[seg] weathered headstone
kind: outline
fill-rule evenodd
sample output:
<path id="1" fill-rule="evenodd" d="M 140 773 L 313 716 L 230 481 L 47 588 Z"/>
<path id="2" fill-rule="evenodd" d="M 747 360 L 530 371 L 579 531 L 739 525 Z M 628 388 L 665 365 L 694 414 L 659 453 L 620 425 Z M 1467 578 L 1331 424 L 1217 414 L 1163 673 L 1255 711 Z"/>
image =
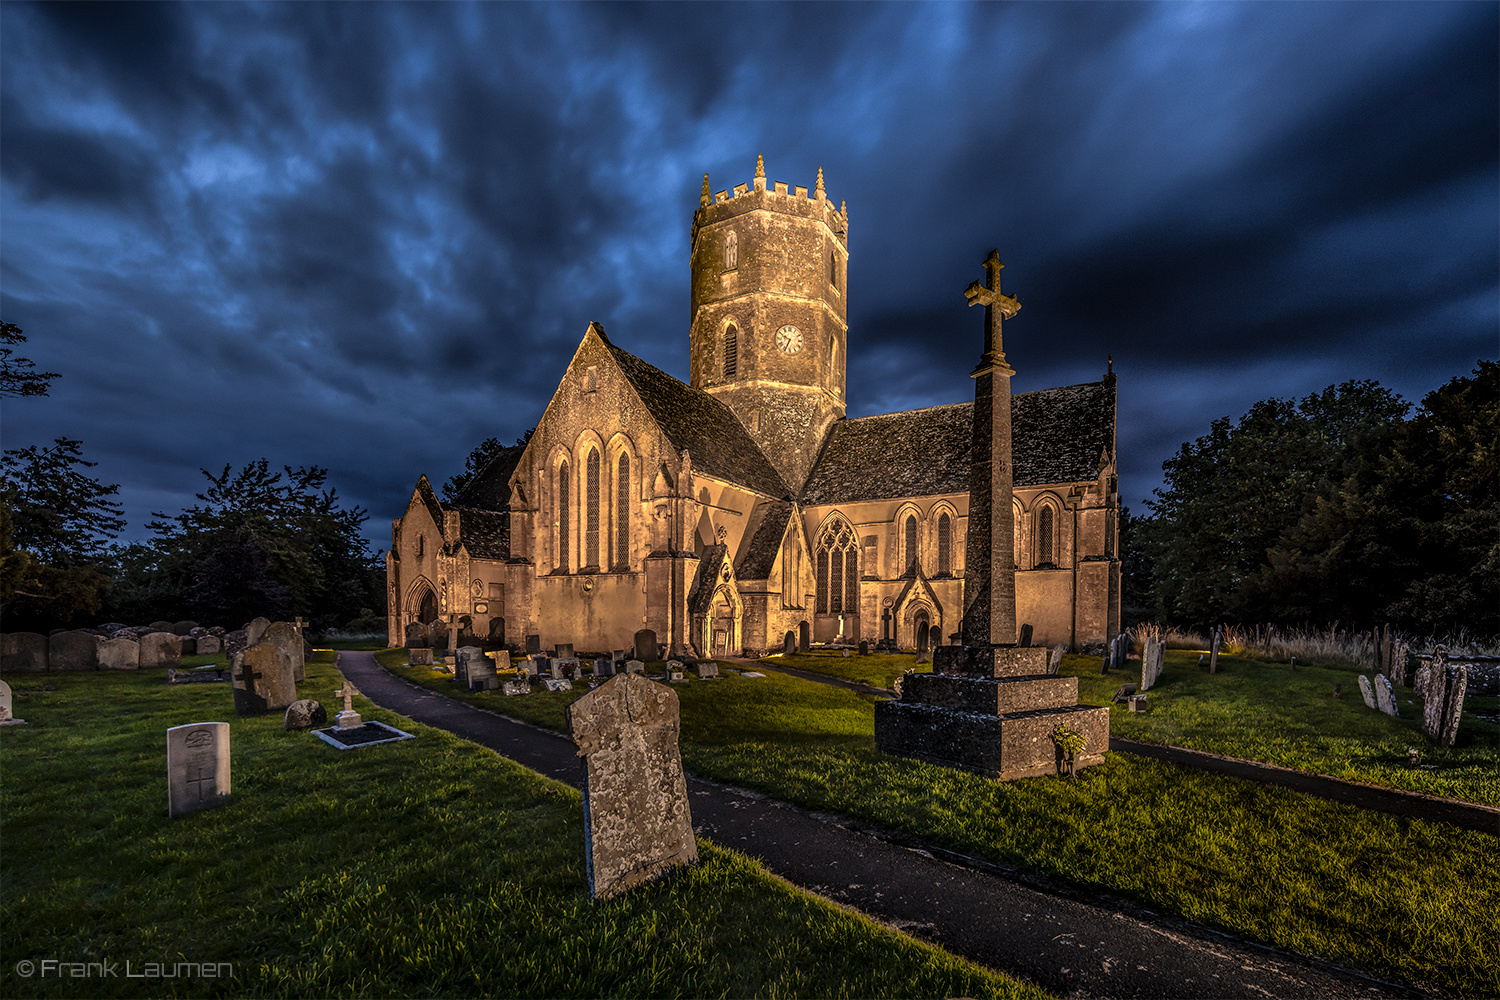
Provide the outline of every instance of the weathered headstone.
<path id="1" fill-rule="evenodd" d="M 852 652 L 847 647 L 841 651 L 842 658 L 852 658 Z"/>
<path id="2" fill-rule="evenodd" d="M 193 629 L 198 627 L 198 623 L 188 620 L 180 621 L 169 627 L 169 630 L 180 636 L 188 635 Z"/>
<path id="3" fill-rule="evenodd" d="M 288 706 L 284 715 L 284 730 L 289 731 L 310 729 L 327 723 L 327 712 L 318 700 L 301 699 Z"/>
<path id="4" fill-rule="evenodd" d="M 12 722 L 14 719 L 12 690 L 7 682 L 0 680 L 0 723 Z"/>
<path id="5" fill-rule="evenodd" d="M 230 798 L 231 782 L 229 725 L 221 722 L 205 722 L 172 727 L 167 730 L 167 754 L 169 814 L 173 818 L 189 813 L 227 804 Z"/>
<path id="6" fill-rule="evenodd" d="M 1139 690 L 1144 693 L 1152 687 L 1159 678 L 1163 668 L 1164 660 L 1165 644 L 1153 636 L 1148 636 L 1143 644 L 1142 661 L 1142 672 Z"/>
<path id="7" fill-rule="evenodd" d="M 303 640 L 293 624 L 288 622 L 276 622 L 269 625 L 262 634 L 261 641 L 275 644 L 286 652 L 291 667 L 294 683 L 304 683 L 306 678 Z"/>
<path id="8" fill-rule="evenodd" d="M 644 629 L 636 632 L 634 638 L 635 659 L 643 661 L 652 661 L 660 659 L 657 636 L 653 629 Z"/>
<path id="9" fill-rule="evenodd" d="M 181 665 L 182 647 L 187 640 L 172 633 L 164 632 L 151 632 L 142 636 L 139 641 L 138 663 L 141 669 L 174 668 Z M 216 648 L 218 640 L 213 640 Z"/>
<path id="10" fill-rule="evenodd" d="M 136 641 L 126 638 L 117 639 L 101 639 L 97 645 L 99 665 L 100 670 L 137 670 L 139 665 L 139 646 Z"/>
<path id="11" fill-rule="evenodd" d="M 666 677 L 669 682 L 679 682 L 684 680 L 684 670 L 683 665 L 680 661 L 674 660 L 670 660 L 665 665 L 666 673 Z"/>
<path id="12" fill-rule="evenodd" d="M 797 640 L 794 631 L 787 631 L 784 636 L 783 649 L 783 655 L 788 656 L 795 655 L 797 648 Z"/>
<path id="13" fill-rule="evenodd" d="M 433 662 L 433 650 L 429 647 L 408 647 L 408 661 L 409 665 L 423 665 L 430 666 Z"/>
<path id="14" fill-rule="evenodd" d="M 916 650 L 919 654 L 927 652 L 931 647 L 931 631 L 928 625 L 924 622 L 917 625 L 915 634 Z"/>
<path id="15" fill-rule="evenodd" d="M 0 635 L 0 673 L 33 672 L 42 672 L 47 670 L 48 662 L 48 638 L 38 633 L 24 632 L 14 632 Z"/>
<path id="16" fill-rule="evenodd" d="M 1393 692 L 1389 681 L 1384 674 L 1375 675 L 1374 686 L 1378 709 L 1388 715 L 1394 717 L 1398 714 Z"/>
<path id="17" fill-rule="evenodd" d="M 616 649 L 612 651 L 611 659 L 614 663 L 623 663 L 629 658 L 624 649 Z"/>
<path id="18" fill-rule="evenodd" d="M 270 620 L 264 617 L 257 617 L 245 626 L 247 647 L 257 645 L 271 625 Z"/>
<path id="19" fill-rule="evenodd" d="M 625 667 L 625 673 L 644 674 L 645 664 L 641 659 L 633 659 L 626 662 Z"/>
<path id="20" fill-rule="evenodd" d="M 1138 690 L 1138 685 L 1127 683 L 1118 687 L 1112 699 L 1112 703 L 1120 704 L 1125 703 L 1129 696 L 1135 694 Z"/>
<path id="21" fill-rule="evenodd" d="M 1359 685 L 1363 699 L 1367 707 L 1372 708 L 1376 708 L 1376 703 L 1374 693 L 1368 677 L 1364 675 L 1359 675 L 1358 680 Z"/>
<path id="22" fill-rule="evenodd" d="M 1210 674 L 1216 674 L 1217 670 L 1217 663 L 1223 637 L 1222 628 L 1216 627 L 1213 635 L 1209 667 Z"/>
<path id="23" fill-rule="evenodd" d="M 236 714 L 243 716 L 283 710 L 297 699 L 290 663 L 284 650 L 272 643 L 261 643 L 249 647 L 235 657 L 231 673 Z"/>
<path id="24" fill-rule="evenodd" d="M 343 709 L 335 716 L 335 722 L 338 728 L 342 729 L 357 728 L 363 725 L 362 717 L 352 708 L 352 697 L 359 693 L 346 678 L 341 688 L 334 692 L 336 696 L 342 697 L 344 701 Z"/>
<path id="25" fill-rule="evenodd" d="M 1461 722 L 1461 717 L 1468 684 L 1468 665 L 1460 664 L 1453 671 L 1446 685 L 1445 701 L 1438 738 L 1439 743 L 1446 747 L 1451 747 L 1455 744 Z"/>
<path id="26" fill-rule="evenodd" d="M 583 759 L 584 828 L 588 879 L 592 898 L 607 898 L 698 858 L 679 747 L 680 709 L 675 691 L 628 672 L 610 680 L 568 706 L 567 715 L 571 732 Z"/>
<path id="27" fill-rule="evenodd" d="M 1052 675 L 1057 675 L 1061 662 L 1066 650 L 1065 645 L 1059 644 L 1051 650 L 1048 667 L 1048 673 Z"/>
<path id="28" fill-rule="evenodd" d="M 528 657 L 541 653 L 540 635 L 530 634 L 525 636 L 524 643 L 525 652 Z"/>
<path id="29" fill-rule="evenodd" d="M 801 621 L 798 627 L 798 652 L 807 652 L 810 648 L 811 643 L 810 638 L 810 624 L 806 621 Z"/>
<path id="30" fill-rule="evenodd" d="M 717 663 L 712 660 L 704 660 L 695 664 L 695 673 L 700 679 L 711 678 L 716 678 L 720 676 Z"/>
<path id="31" fill-rule="evenodd" d="M 88 631 L 73 630 L 52 635 L 49 640 L 47 661 L 49 670 L 56 672 L 83 671 L 97 670 L 99 665 L 99 649 L 100 637 Z"/>
<path id="32" fill-rule="evenodd" d="M 1023 623 L 1020 630 L 1018 646 L 1023 648 L 1031 646 L 1033 633 L 1033 626 L 1028 623 Z"/>
<path id="33" fill-rule="evenodd" d="M 1129 711 L 1133 713 L 1145 713 L 1147 710 L 1147 695 L 1143 693 L 1129 696 L 1128 701 Z"/>
<path id="34" fill-rule="evenodd" d="M 861 640 L 858 645 L 858 655 L 863 656 L 867 656 L 869 653 L 869 644 L 868 640 Z"/>
<path id="35" fill-rule="evenodd" d="M 409 649 L 421 647 L 430 647 L 428 641 L 428 629 L 424 622 L 411 622 L 404 627 L 404 644 Z"/>
<path id="36" fill-rule="evenodd" d="M 595 659 L 593 665 L 593 675 L 597 678 L 601 678 L 613 676 L 614 672 L 614 660 L 607 658 L 601 657 Z"/>
<path id="37" fill-rule="evenodd" d="M 459 686 L 468 687 L 471 666 L 476 666 L 478 659 L 483 657 L 483 651 L 478 646 L 463 646 L 456 650 L 454 665 L 454 677 Z"/>

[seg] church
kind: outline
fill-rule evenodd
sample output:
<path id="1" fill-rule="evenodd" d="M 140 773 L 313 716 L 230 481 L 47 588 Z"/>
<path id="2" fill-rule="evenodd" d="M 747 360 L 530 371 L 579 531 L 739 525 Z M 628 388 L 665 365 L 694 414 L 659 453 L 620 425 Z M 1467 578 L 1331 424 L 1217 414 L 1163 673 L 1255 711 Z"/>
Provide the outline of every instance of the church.
<path id="1" fill-rule="evenodd" d="M 820 169 L 814 189 L 768 182 L 759 160 L 753 181 L 711 195 L 707 175 L 691 229 L 690 381 L 686 384 L 621 348 L 597 323 L 590 324 L 525 446 L 502 449 L 448 504 L 440 501 L 426 477 L 419 478 L 404 515 L 394 520 L 387 562 L 390 643 L 396 646 L 453 616 L 468 616 L 467 632 L 516 645 L 535 634 L 544 648 L 567 642 L 582 652 L 630 648 L 638 631 L 649 629 L 672 651 L 715 657 L 779 650 L 788 631 L 813 642 L 915 645 L 922 634 L 955 635 L 962 619 L 975 403 L 968 402 L 855 418 L 845 417 L 849 252 L 848 212 L 828 198 Z M 1016 621 L 1031 624 L 1035 643 L 1097 649 L 1119 631 L 1120 611 L 1115 375 L 1108 371 L 1100 381 L 1014 395 L 1007 461 L 1012 469 Z"/>

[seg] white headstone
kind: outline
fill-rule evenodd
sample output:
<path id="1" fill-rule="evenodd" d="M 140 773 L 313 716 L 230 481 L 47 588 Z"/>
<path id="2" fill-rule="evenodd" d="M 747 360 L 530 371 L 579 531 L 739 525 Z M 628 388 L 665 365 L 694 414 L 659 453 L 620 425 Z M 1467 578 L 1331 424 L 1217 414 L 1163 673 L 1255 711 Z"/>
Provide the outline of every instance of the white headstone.
<path id="1" fill-rule="evenodd" d="M 1372 687 L 1368 677 L 1364 675 L 1360 675 L 1358 680 L 1362 696 L 1367 707 L 1372 709 L 1377 707 Z"/>
<path id="2" fill-rule="evenodd" d="M 13 704 L 11 687 L 4 681 L 0 679 L 0 723 L 13 720 Z"/>
<path id="3" fill-rule="evenodd" d="M 1380 710 L 1389 716 L 1396 717 L 1398 713 L 1390 682 L 1384 674 L 1376 675 L 1374 683 L 1377 704 Z"/>
<path id="4" fill-rule="evenodd" d="M 173 727 L 167 730 L 167 750 L 169 815 L 173 817 L 226 804 L 230 797 L 230 758 L 229 723 L 207 722 Z"/>

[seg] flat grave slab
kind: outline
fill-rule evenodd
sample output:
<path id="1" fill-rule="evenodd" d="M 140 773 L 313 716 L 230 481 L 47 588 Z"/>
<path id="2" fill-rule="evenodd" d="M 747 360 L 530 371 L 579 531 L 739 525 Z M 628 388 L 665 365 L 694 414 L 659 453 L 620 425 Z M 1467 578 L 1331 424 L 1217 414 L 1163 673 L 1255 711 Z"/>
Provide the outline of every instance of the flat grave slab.
<path id="1" fill-rule="evenodd" d="M 415 738 L 414 734 L 410 734 L 380 722 L 368 721 L 360 726 L 342 729 L 336 727 L 314 730 L 315 734 L 337 749 L 346 750 Z"/>

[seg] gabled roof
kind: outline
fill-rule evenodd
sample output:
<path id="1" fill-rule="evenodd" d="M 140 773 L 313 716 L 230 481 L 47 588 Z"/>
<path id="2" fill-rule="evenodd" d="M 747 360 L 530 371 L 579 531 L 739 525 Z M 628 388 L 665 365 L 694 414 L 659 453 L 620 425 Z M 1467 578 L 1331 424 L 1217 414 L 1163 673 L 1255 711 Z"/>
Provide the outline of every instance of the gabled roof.
<path id="1" fill-rule="evenodd" d="M 468 508 L 489 511 L 504 511 L 509 509 L 511 495 L 510 478 L 520 461 L 525 449 L 521 444 L 499 448 L 493 453 L 488 463 L 475 473 L 449 504 L 450 508 Z"/>
<path id="2" fill-rule="evenodd" d="M 689 449 L 695 470 L 772 498 L 789 498 L 791 492 L 749 434 L 727 406 L 707 393 L 689 386 L 629 353 L 611 344 L 609 348 L 623 372 L 667 438 L 676 449 Z"/>
<path id="3" fill-rule="evenodd" d="M 716 592 L 720 569 L 723 564 L 727 551 L 727 546 L 723 544 L 713 544 L 705 547 L 699 557 L 700 561 L 688 597 L 688 612 L 695 615 L 706 614 L 711 608 L 713 596 Z"/>
<path id="4" fill-rule="evenodd" d="M 435 523 L 440 534 L 444 529 L 444 523 L 443 508 L 431 486 L 425 474 L 420 476 L 415 488 L 415 496 L 420 498 Z"/>
<path id="5" fill-rule="evenodd" d="M 803 504 L 814 505 L 968 492 L 972 450 L 973 403 L 964 403 L 837 421 L 802 493 Z M 1011 397 L 1014 482 L 1017 487 L 1096 480 L 1100 472 L 1100 453 L 1113 454 L 1115 425 L 1115 380 L 1111 375 L 1102 381 L 1037 391 Z"/>
<path id="6" fill-rule="evenodd" d="M 452 505 L 446 509 L 460 513 L 459 541 L 467 549 L 471 557 L 501 560 L 508 559 L 510 555 L 509 540 L 510 528 L 508 511 L 496 511 Z"/>
<path id="7" fill-rule="evenodd" d="M 762 501 L 751 512 L 752 521 L 758 518 L 759 522 L 741 554 L 736 571 L 737 578 L 749 580 L 763 580 L 769 577 L 782 543 L 794 506 L 790 501 Z"/>

